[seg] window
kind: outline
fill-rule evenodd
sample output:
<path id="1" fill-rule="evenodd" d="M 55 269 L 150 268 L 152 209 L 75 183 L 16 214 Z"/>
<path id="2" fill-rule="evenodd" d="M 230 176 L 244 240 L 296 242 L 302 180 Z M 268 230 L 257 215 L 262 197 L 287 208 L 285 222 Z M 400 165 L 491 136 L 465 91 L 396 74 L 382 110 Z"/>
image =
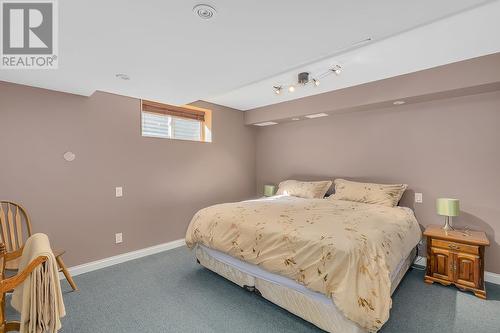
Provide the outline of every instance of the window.
<path id="1" fill-rule="evenodd" d="M 211 114 L 209 110 L 191 107 L 179 107 L 148 101 L 142 101 L 142 136 L 147 137 L 165 138 L 183 140 L 211 142 Z"/>

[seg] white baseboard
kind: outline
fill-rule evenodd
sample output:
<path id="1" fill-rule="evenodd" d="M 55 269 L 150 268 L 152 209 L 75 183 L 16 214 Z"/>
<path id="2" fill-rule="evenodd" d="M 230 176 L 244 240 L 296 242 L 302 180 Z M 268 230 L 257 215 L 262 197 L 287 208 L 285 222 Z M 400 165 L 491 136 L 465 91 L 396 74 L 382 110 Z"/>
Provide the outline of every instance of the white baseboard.
<path id="1" fill-rule="evenodd" d="M 500 285 L 500 274 L 495 273 L 491 272 L 485 272 L 485 281 L 491 283 L 495 284 Z"/>
<path id="2" fill-rule="evenodd" d="M 414 265 L 424 267 L 426 267 L 426 257 L 418 256 L 417 256 L 414 261 Z"/>
<path id="3" fill-rule="evenodd" d="M 68 268 L 69 273 L 73 276 L 75 276 L 100 269 L 128 261 L 140 258 L 154 254 L 180 247 L 185 245 L 185 239 L 179 239 L 173 241 L 126 253 L 79 265 Z M 59 278 L 64 279 L 64 277 L 61 273 Z"/>
<path id="4" fill-rule="evenodd" d="M 485 271 L 485 275 L 484 277 L 485 281 L 491 283 L 495 284 L 500 285 L 500 274 Z M 414 260 L 414 265 L 426 267 L 426 257 L 423 257 L 419 256 Z"/>

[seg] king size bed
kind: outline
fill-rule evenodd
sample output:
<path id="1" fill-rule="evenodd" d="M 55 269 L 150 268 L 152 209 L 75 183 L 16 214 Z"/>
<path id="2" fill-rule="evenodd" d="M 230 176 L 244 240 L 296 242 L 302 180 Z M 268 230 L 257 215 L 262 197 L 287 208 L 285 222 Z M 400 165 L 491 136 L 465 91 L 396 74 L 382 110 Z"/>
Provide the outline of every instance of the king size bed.
<path id="1" fill-rule="evenodd" d="M 279 195 L 268 198 L 216 205 L 200 210 L 192 219 L 186 235 L 186 243 L 194 252 L 200 264 L 237 284 L 250 290 L 254 290 L 267 299 L 328 332 L 341 333 L 377 332 L 388 319 L 392 294 L 411 264 L 415 255 L 414 249 L 421 237 L 420 229 L 412 211 L 408 208 L 389 205 L 368 203 L 372 197 L 364 195 L 360 201 L 342 200 L 340 195 L 324 199 L 321 193 L 312 194 L 321 198 L 307 198 L 294 196 L 294 191 L 281 191 Z M 402 194 L 403 189 L 392 200 L 397 204 Z M 336 191 L 342 194 L 342 189 L 336 181 Z"/>

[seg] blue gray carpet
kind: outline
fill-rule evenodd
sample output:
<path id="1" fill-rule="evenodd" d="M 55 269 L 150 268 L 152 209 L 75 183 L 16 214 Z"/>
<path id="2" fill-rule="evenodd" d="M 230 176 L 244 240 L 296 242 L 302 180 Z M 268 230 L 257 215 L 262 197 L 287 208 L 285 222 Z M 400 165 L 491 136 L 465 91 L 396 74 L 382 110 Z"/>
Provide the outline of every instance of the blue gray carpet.
<path id="1" fill-rule="evenodd" d="M 64 298 L 68 314 L 63 321 L 63 332 L 113 333 L 118 332 L 186 332 L 322 332 L 320 329 L 276 306 L 262 298 L 248 292 L 197 264 L 188 250 L 183 247 L 75 277 L 81 292 L 71 292 L 68 284 L 63 281 Z M 500 286 L 487 285 L 488 300 L 484 301 L 450 287 L 423 284 L 423 271 L 410 270 L 394 294 L 391 318 L 380 332 L 385 333 L 437 332 L 442 333 L 474 332 L 479 333 L 500 333 Z M 9 318 L 13 316 L 12 310 L 9 310 Z"/>

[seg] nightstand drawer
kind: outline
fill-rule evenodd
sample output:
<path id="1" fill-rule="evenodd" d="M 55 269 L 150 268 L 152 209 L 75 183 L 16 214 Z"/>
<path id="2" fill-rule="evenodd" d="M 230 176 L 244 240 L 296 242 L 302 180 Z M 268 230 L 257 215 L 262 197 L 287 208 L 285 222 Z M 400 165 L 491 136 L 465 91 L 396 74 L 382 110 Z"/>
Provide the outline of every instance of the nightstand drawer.
<path id="1" fill-rule="evenodd" d="M 479 246 L 465 244 L 448 241 L 437 239 L 432 239 L 432 243 L 431 244 L 432 246 L 450 250 L 460 252 L 464 252 L 474 254 L 479 254 Z"/>

